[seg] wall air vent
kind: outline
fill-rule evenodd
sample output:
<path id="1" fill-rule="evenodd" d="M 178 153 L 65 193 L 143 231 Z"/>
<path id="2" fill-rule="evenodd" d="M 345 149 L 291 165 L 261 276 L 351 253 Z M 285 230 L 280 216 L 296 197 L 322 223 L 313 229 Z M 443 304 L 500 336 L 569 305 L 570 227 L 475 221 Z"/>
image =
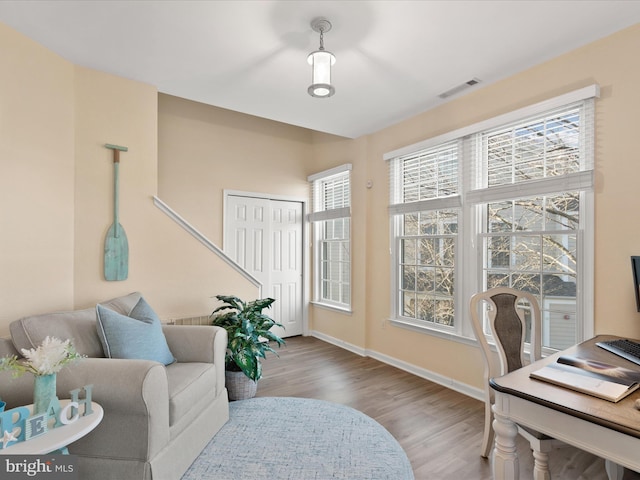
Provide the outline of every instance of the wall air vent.
<path id="1" fill-rule="evenodd" d="M 445 99 L 454 95 L 468 88 L 477 84 L 481 81 L 477 77 L 470 80 L 449 90 L 438 95 L 438 98 Z"/>

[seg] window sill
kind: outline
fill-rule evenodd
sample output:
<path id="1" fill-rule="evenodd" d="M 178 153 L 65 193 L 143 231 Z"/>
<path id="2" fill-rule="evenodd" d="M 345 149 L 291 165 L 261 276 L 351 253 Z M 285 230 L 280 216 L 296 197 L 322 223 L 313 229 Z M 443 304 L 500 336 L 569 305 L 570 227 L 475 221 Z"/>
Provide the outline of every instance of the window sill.
<path id="1" fill-rule="evenodd" d="M 390 323 L 395 326 L 406 329 L 423 334 L 432 336 L 468 345 L 477 346 L 477 340 L 474 338 L 466 337 L 450 332 L 433 328 L 420 324 L 404 320 L 394 319 L 389 319 Z"/>
<path id="2" fill-rule="evenodd" d="M 342 307 L 330 304 L 315 301 L 311 301 L 310 303 L 315 306 L 325 309 L 334 311 L 347 314 L 350 315 L 353 313 L 350 307 Z"/>
<path id="3" fill-rule="evenodd" d="M 467 345 L 479 347 L 476 337 L 465 337 L 457 334 L 436 329 L 423 325 L 404 320 L 394 319 L 389 319 L 389 321 L 392 325 L 419 333 Z M 554 350 L 547 347 L 542 347 L 542 358 L 558 352 L 558 350 Z M 497 352 L 497 348 L 495 344 L 492 340 L 489 340 L 489 345 L 492 351 Z M 529 345 L 525 344 L 525 353 L 528 361 L 530 352 Z"/>

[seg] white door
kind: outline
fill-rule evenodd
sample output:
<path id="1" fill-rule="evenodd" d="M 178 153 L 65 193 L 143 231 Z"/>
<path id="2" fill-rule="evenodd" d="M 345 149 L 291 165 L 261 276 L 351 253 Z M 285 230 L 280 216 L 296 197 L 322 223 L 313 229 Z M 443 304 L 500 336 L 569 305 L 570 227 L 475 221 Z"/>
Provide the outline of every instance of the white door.
<path id="1" fill-rule="evenodd" d="M 302 301 L 302 203 L 298 202 L 229 195 L 226 202 L 224 237 L 224 251 L 263 284 L 262 297 L 271 297 L 276 300 L 268 314 L 284 326 L 284 330 L 277 328 L 274 332 L 281 336 L 291 336 L 303 334 Z"/>

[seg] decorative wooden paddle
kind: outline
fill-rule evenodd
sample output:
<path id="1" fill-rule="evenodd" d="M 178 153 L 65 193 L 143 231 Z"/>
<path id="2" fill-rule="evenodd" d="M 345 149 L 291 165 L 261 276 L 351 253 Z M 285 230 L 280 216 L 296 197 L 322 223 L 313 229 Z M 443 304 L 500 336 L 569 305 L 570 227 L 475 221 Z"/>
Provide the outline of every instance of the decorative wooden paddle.
<path id="1" fill-rule="evenodd" d="M 126 280 L 128 276 L 128 241 L 124 230 L 119 221 L 119 155 L 120 151 L 128 151 L 127 147 L 109 144 L 105 144 L 105 147 L 113 150 L 114 175 L 114 221 L 109 229 L 105 240 L 104 261 L 104 270 L 105 280 L 110 281 L 119 281 Z"/>

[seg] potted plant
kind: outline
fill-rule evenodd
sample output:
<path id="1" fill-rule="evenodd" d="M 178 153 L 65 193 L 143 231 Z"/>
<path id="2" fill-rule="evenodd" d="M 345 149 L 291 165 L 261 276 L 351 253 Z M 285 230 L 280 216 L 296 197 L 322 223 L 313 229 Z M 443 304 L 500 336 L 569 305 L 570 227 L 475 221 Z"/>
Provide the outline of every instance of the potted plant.
<path id="1" fill-rule="evenodd" d="M 226 383 L 230 400 L 238 400 L 251 398 L 255 395 L 257 388 L 257 381 L 262 377 L 262 367 L 260 359 L 265 358 L 268 351 L 278 355 L 271 346 L 271 341 L 276 342 L 278 346 L 285 344 L 284 340 L 270 330 L 274 326 L 283 327 L 280 323 L 275 322 L 272 318 L 261 312 L 266 308 L 270 308 L 275 299 L 271 298 L 258 299 L 250 302 L 245 302 L 234 296 L 216 295 L 217 299 L 224 303 L 211 313 L 212 325 L 224 328 L 228 334 L 228 345 L 225 359 L 226 373 Z"/>
<path id="2" fill-rule="evenodd" d="M 17 377 L 27 372 L 35 375 L 34 386 L 34 401 L 33 414 L 45 413 L 56 394 L 56 382 L 57 374 L 66 365 L 83 357 L 75 349 L 69 340 L 63 341 L 55 337 L 47 336 L 37 349 L 22 349 L 25 360 L 19 359 L 16 355 L 0 358 L 0 371 L 9 370 L 13 371 L 13 376 Z M 5 402 L 0 401 L 0 413 L 4 408 Z"/>

